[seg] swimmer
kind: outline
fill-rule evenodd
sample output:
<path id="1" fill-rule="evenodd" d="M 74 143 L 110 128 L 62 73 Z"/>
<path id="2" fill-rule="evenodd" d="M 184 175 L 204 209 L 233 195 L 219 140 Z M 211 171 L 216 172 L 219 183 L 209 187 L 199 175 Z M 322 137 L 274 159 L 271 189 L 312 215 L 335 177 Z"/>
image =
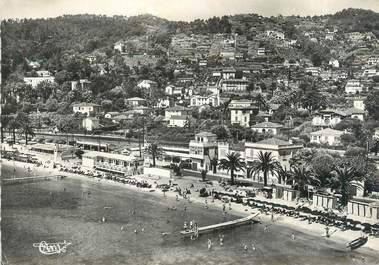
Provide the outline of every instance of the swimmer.
<path id="1" fill-rule="evenodd" d="M 176 201 L 179 201 L 179 197 L 180 196 L 176 195 Z"/>
<path id="2" fill-rule="evenodd" d="M 135 228 L 134 233 L 137 234 L 137 229 L 136 230 Z"/>
<path id="3" fill-rule="evenodd" d="M 223 204 L 223 210 L 225 213 L 225 208 L 226 208 L 225 204 Z"/>
<path id="4" fill-rule="evenodd" d="M 123 231 L 124 231 L 124 226 L 121 226 L 120 230 Z"/>
<path id="5" fill-rule="evenodd" d="M 248 247 L 245 243 L 243 246 L 244 251 L 247 252 L 248 251 Z"/>
<path id="6" fill-rule="evenodd" d="M 252 250 L 256 250 L 255 244 L 253 243 L 250 245 L 252 246 Z"/>
<path id="7" fill-rule="evenodd" d="M 220 234 L 219 237 L 220 246 L 223 246 L 223 238 L 224 238 L 223 234 Z"/>
<path id="8" fill-rule="evenodd" d="M 232 210 L 231 203 L 230 201 L 229 204 L 229 210 Z"/>
<path id="9" fill-rule="evenodd" d="M 184 206 L 184 210 L 186 213 L 187 209 L 187 206 Z"/>
<path id="10" fill-rule="evenodd" d="M 144 232 L 144 228 L 142 226 L 141 232 Z"/>
<path id="11" fill-rule="evenodd" d="M 269 232 L 269 229 L 267 225 L 265 225 L 264 230 L 264 232 Z"/>
<path id="12" fill-rule="evenodd" d="M 188 229 L 187 222 L 185 221 L 183 226 L 184 230 L 187 230 Z"/>

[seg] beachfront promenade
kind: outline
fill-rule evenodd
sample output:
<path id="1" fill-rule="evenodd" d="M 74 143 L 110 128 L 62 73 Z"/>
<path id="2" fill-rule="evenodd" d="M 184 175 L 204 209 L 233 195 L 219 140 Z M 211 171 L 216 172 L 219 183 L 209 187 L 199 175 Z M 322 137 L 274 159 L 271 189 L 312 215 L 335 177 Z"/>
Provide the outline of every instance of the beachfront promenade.
<path id="1" fill-rule="evenodd" d="M 221 210 L 225 207 L 225 203 L 220 200 L 208 201 L 208 205 L 205 204 L 205 198 L 199 196 L 199 190 L 203 188 L 217 192 L 225 192 L 225 188 L 232 188 L 231 193 L 239 190 L 239 187 L 221 186 L 217 181 L 203 182 L 197 178 L 188 176 L 168 178 L 164 177 L 150 177 L 143 175 L 134 175 L 134 183 L 147 183 L 153 187 L 150 189 L 142 189 L 136 185 L 124 185 L 128 183 L 117 182 L 111 179 L 100 179 L 92 177 L 86 179 L 111 185 L 120 186 L 136 190 L 140 192 L 148 192 L 160 197 L 165 196 L 174 198 L 178 198 L 177 186 L 183 190 L 187 188 L 191 190 L 191 194 L 187 199 L 204 206 L 214 208 Z M 269 214 L 260 214 L 260 219 L 268 222 L 272 222 L 279 225 L 286 225 L 296 230 L 321 237 L 325 230 L 325 225 L 314 222 L 310 224 L 303 220 L 280 214 L 275 214 L 274 218 Z M 49 160 L 47 158 L 40 167 L 32 166 L 33 170 L 45 172 L 44 176 L 58 175 L 62 175 L 73 178 L 81 178 L 86 177 L 83 175 L 60 171 L 59 168 L 53 168 L 51 163 L 45 163 Z M 330 240 L 334 240 L 346 243 L 355 239 L 361 235 L 361 231 L 339 230 L 334 232 Z M 257 211 L 260 208 L 252 208 L 247 204 L 239 204 L 231 202 L 228 210 L 232 213 L 241 216 L 246 216 Z M 291 207 L 298 206 L 296 202 L 265 198 L 262 194 L 258 193 L 254 199 L 271 203 L 277 203 Z M 370 238 L 366 246 L 375 249 L 379 250 L 379 242 L 378 238 Z M 26 163 L 3 161 L 11 166 L 15 165 L 20 167 L 24 167 Z M 168 190 L 164 192 L 157 187 L 163 184 L 168 185 L 168 182 L 172 184 Z M 184 200 L 184 197 L 179 197 L 179 200 Z M 310 208 L 311 205 L 304 204 Z"/>

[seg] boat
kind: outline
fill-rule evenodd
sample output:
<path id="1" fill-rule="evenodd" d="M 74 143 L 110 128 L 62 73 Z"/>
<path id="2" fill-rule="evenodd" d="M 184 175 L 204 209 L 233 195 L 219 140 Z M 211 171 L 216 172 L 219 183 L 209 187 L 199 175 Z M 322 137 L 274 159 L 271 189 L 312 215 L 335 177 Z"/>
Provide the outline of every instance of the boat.
<path id="1" fill-rule="evenodd" d="M 366 236 L 362 236 L 346 244 L 346 247 L 352 249 L 350 250 L 354 250 L 362 246 L 367 243 L 368 239 L 368 237 Z"/>
<path id="2" fill-rule="evenodd" d="M 259 213 L 255 213 L 246 217 L 226 222 L 197 228 L 198 235 L 208 233 L 219 230 L 224 229 L 235 227 L 243 225 L 250 224 L 255 220 L 252 219 L 259 215 Z M 189 237 L 195 235 L 196 232 L 193 230 L 184 230 L 179 233 L 185 237 Z"/>

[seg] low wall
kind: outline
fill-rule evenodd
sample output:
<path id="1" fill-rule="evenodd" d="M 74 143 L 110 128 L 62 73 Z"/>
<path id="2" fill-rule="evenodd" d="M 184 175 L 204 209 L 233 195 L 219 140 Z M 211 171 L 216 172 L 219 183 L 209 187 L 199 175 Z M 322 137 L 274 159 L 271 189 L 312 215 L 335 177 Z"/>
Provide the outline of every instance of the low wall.
<path id="1" fill-rule="evenodd" d="M 143 171 L 144 175 L 157 176 L 171 178 L 173 174 L 171 170 L 169 169 L 149 167 L 144 167 Z"/>

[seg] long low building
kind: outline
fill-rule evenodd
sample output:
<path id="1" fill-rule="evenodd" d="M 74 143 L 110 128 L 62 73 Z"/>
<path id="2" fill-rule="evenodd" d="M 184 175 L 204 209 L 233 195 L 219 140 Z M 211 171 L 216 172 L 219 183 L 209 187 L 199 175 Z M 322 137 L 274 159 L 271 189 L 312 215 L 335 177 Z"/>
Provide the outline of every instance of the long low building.
<path id="1" fill-rule="evenodd" d="M 118 154 L 102 152 L 94 151 L 88 151 L 82 155 L 82 167 L 89 169 L 94 169 L 100 171 L 119 174 L 124 175 L 132 175 L 136 174 L 140 172 L 143 165 L 143 158 Z"/>

